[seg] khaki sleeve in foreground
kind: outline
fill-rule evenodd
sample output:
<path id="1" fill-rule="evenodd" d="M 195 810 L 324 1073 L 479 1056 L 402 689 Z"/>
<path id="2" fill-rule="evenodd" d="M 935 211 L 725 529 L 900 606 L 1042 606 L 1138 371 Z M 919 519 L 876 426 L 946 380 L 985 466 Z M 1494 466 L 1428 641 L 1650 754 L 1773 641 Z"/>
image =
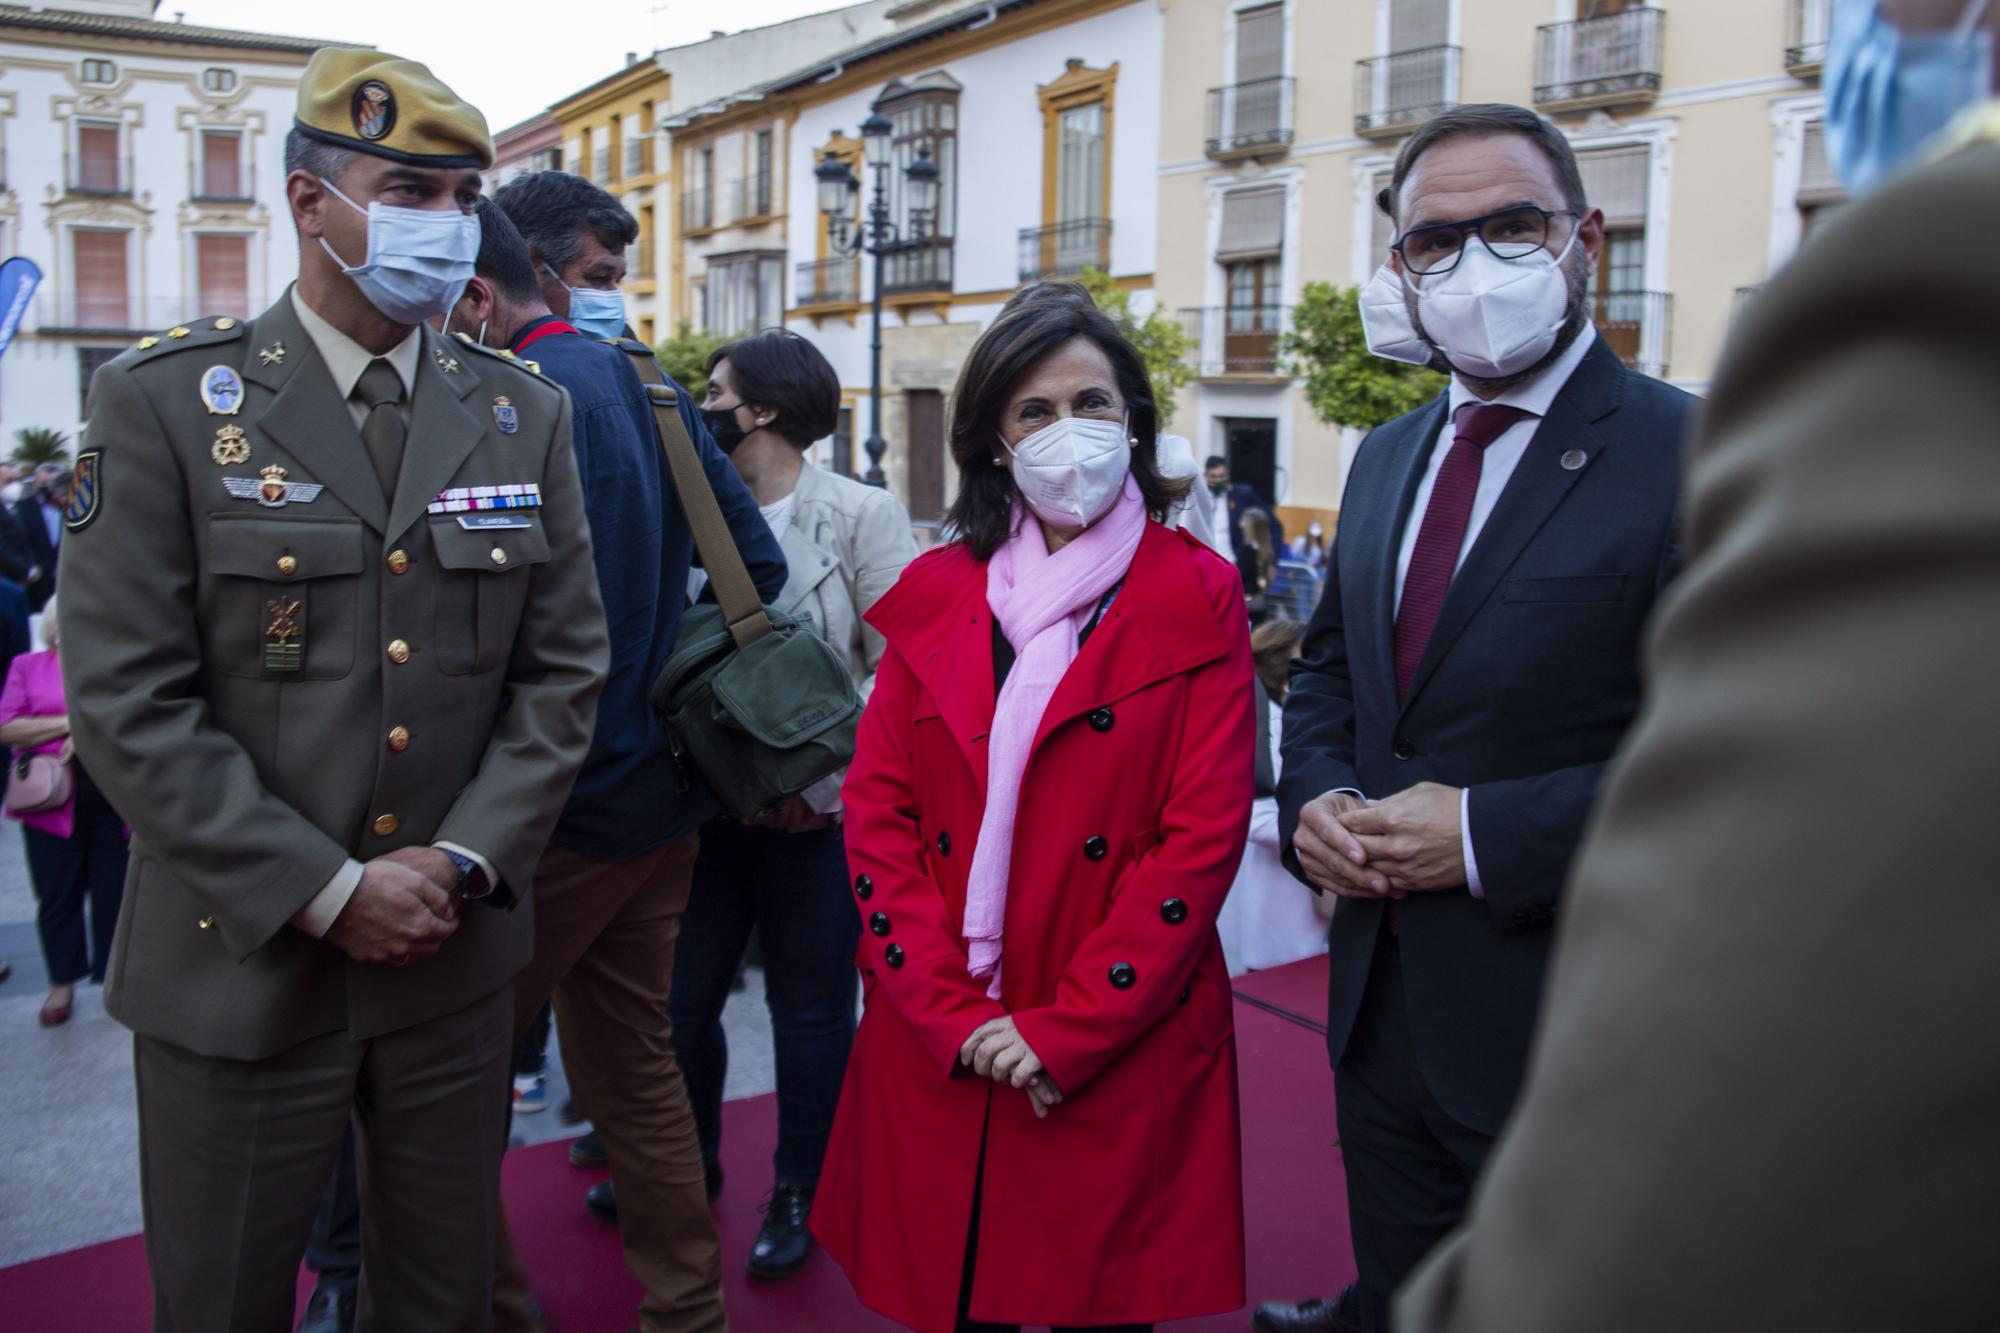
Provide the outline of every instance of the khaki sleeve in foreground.
<path id="1" fill-rule="evenodd" d="M 1937 220 L 1970 237 L 2000 230 L 2000 151 L 1986 145 L 1912 174 L 1851 206 L 1761 297 L 1720 375 L 1691 471 L 1690 564 L 1658 619 L 1647 665 L 1652 694 L 1579 853 L 1527 1087 L 1460 1232 L 1410 1281 L 1396 1309 L 1401 1333 L 1662 1333 L 1692 1329 L 1967 1330 L 1993 1328 L 1995 1238 L 2000 1236 L 2000 972 L 1992 826 L 2000 714 L 2000 454 L 1992 385 L 2000 271 L 1980 250 L 1937 246 Z"/>

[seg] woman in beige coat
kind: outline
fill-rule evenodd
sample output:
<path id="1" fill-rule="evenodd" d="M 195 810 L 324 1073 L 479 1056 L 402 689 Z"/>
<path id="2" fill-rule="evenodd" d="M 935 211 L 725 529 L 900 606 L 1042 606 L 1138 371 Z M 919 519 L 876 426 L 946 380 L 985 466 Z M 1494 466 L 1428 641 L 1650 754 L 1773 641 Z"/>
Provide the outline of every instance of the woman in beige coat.
<path id="1" fill-rule="evenodd" d="M 857 917 L 849 898 L 837 776 L 804 793 L 776 817 L 754 827 L 719 818 L 705 827 L 681 937 L 671 1003 L 675 1047 L 693 1103 L 712 1196 L 720 1191 L 720 1110 L 728 1056 L 720 1016 L 753 926 L 758 932 L 775 1041 L 780 1106 L 773 1195 L 747 1263 L 752 1276 L 780 1279 L 798 1270 L 812 1251 L 807 1221 L 855 1030 Z M 718 445 L 731 457 L 783 548 L 790 571 L 777 607 L 810 622 L 843 657 L 866 699 L 883 651 L 883 639 L 861 616 L 900 576 L 917 551 L 906 509 L 892 493 L 811 466 L 804 452 L 835 429 L 840 396 L 838 378 L 820 351 L 789 333 L 768 332 L 733 342 L 711 355 L 702 414 Z"/>

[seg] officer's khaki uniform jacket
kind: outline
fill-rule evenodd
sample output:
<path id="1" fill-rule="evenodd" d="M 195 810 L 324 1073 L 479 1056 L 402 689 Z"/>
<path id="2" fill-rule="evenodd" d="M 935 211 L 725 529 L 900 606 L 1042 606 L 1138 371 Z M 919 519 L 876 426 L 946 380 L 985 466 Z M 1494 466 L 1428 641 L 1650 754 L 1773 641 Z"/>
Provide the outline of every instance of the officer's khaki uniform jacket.
<path id="1" fill-rule="evenodd" d="M 82 759 L 134 833 L 126 895 L 109 968 L 106 1008 L 134 1030 L 212 1056 L 257 1060 L 330 1030 L 366 1037 L 452 1013 L 506 984 L 532 953 L 532 872 L 589 744 L 607 643 L 570 437 L 568 396 L 521 367 L 424 330 L 401 477 L 388 504 L 351 417 L 287 296 L 252 322 L 200 321 L 119 358 L 97 373 L 62 569 L 63 658 L 74 733 Z M 512 912 L 469 902 L 440 954 L 402 968 L 360 963 L 287 923 L 347 861 L 442 840 L 479 854 L 522 902 Z M 541 507 L 512 510 L 527 526 L 484 531 L 425 509 L 444 488 L 538 483 Z M 234 367 L 244 386 L 238 413 L 212 413 L 199 386 L 212 366 Z M 225 478 L 259 480 L 271 464 L 285 468 L 286 502 L 275 507 L 230 493 Z M 273 670 L 273 615 L 294 601 L 298 670 Z M 248 461 L 218 464 L 221 431 L 240 427 Z M 325 488 L 306 503 L 300 485 Z"/>

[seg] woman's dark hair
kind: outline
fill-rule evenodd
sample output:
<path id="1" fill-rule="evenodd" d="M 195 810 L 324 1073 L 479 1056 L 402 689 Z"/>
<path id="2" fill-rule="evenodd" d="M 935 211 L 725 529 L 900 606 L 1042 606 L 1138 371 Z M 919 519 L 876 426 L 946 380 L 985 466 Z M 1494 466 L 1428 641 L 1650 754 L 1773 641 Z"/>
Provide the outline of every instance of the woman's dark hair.
<path id="1" fill-rule="evenodd" d="M 948 530 L 980 560 L 990 557 L 1011 535 L 1015 488 L 1008 466 L 993 459 L 1003 453 L 998 424 L 1007 403 L 1020 381 L 1055 350 L 1079 336 L 1098 346 L 1113 366 L 1118 391 L 1128 408 L 1128 433 L 1141 443 L 1132 450 L 1131 472 L 1149 514 L 1158 521 L 1189 492 L 1187 479 L 1169 480 L 1158 472 L 1153 444 L 1160 428 L 1150 379 L 1138 352 L 1078 283 L 1046 281 L 1017 292 L 978 340 L 962 368 L 954 391 L 950 446 L 960 474 L 960 489 L 945 519 Z"/>
<path id="2" fill-rule="evenodd" d="M 719 362 L 729 360 L 732 384 L 742 402 L 774 410 L 778 416 L 769 428 L 801 451 L 836 431 L 841 387 L 836 373 L 822 353 L 811 342 L 784 330 L 768 330 L 733 341 L 718 348 L 708 356 L 704 373 L 712 375 Z"/>

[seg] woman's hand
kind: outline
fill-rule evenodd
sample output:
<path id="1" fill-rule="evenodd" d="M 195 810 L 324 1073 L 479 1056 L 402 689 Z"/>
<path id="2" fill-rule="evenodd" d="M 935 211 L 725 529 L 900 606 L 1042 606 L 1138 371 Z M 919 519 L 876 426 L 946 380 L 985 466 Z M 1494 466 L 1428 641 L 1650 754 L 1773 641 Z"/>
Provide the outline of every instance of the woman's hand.
<path id="1" fill-rule="evenodd" d="M 791 796 L 774 812 L 751 821 L 754 826 L 774 829 L 790 833 L 823 829 L 830 826 L 830 818 L 814 810 L 802 795 Z"/>
<path id="2" fill-rule="evenodd" d="M 990 1020 L 976 1029 L 961 1047 L 960 1062 L 978 1074 L 1026 1091 L 1038 1117 L 1046 1117 L 1048 1110 L 1062 1100 L 1062 1095 L 1018 1029 L 1011 1016 Z"/>
<path id="3" fill-rule="evenodd" d="M 58 755 L 59 761 L 67 763 L 74 758 L 75 748 L 73 737 L 65 736 Z"/>

